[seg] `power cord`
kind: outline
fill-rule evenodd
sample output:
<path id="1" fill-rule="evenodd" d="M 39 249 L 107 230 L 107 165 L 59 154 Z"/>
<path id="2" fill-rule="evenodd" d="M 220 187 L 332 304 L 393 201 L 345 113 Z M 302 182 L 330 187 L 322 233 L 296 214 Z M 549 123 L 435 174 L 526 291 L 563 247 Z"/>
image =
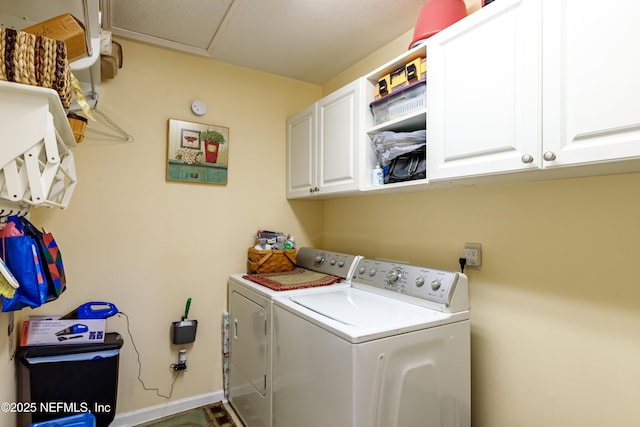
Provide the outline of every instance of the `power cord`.
<path id="1" fill-rule="evenodd" d="M 15 319 L 13 310 L 12 312 L 11 310 L 10 315 L 8 328 L 9 344 L 8 350 L 9 352 L 9 356 L 10 362 L 14 360 L 16 355 L 15 340 L 15 332 L 14 321 Z"/>
<path id="2" fill-rule="evenodd" d="M 463 257 L 461 257 L 460 259 L 459 257 L 459 262 L 461 270 L 461 273 L 464 273 L 464 269 L 466 265 L 467 261 L 467 259 Z"/>
<path id="3" fill-rule="evenodd" d="M 126 326 L 133 348 L 137 355 L 138 366 L 138 380 L 141 384 L 144 390 L 151 391 L 155 391 L 157 396 L 167 399 L 170 399 L 172 395 L 175 383 L 177 379 L 179 370 L 174 375 L 173 381 L 171 382 L 170 391 L 168 396 L 160 393 L 160 389 L 152 387 L 147 387 L 141 377 L 142 366 L 141 357 L 139 352 L 134 341 L 133 336 L 130 329 L 130 323 L 128 315 L 121 311 L 117 315 L 123 315 L 126 320 Z M 173 369 L 174 364 L 170 365 Z"/>

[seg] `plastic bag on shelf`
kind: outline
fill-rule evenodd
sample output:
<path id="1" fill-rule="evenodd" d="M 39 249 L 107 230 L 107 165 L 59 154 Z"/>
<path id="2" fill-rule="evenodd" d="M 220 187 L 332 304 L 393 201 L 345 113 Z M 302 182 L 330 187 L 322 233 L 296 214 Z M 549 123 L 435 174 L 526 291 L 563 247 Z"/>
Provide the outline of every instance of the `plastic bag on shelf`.
<path id="1" fill-rule="evenodd" d="M 426 145 L 426 130 L 419 130 L 411 132 L 404 132 L 382 131 L 371 135 L 371 140 L 373 148 L 382 166 L 388 166 L 396 157 L 416 150 Z"/>

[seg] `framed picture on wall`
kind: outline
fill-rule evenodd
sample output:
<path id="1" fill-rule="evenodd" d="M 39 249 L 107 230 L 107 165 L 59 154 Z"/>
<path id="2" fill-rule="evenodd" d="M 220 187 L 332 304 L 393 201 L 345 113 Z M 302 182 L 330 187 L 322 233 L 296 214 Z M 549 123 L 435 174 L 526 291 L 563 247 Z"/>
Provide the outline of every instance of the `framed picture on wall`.
<path id="1" fill-rule="evenodd" d="M 192 182 L 214 184 L 227 184 L 227 179 L 229 139 L 229 128 L 216 125 L 191 122 L 174 119 L 168 119 L 168 128 L 167 159 L 166 175 L 167 181 Z"/>

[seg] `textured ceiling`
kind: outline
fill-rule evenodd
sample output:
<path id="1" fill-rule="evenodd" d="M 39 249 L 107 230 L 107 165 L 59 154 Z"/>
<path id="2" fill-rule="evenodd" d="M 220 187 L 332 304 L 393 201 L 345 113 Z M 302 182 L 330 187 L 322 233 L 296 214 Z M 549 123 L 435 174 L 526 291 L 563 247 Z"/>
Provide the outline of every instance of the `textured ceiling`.
<path id="1" fill-rule="evenodd" d="M 105 21 L 115 35 L 201 55 L 225 62 L 318 84 L 322 84 L 369 54 L 413 28 L 424 0 L 166 0 L 104 0 Z"/>
<path id="2" fill-rule="evenodd" d="M 207 50 L 210 44 L 234 2 L 233 0 L 190 0 L 186 1 L 166 0 L 111 0 L 111 25 L 116 28 L 141 35 L 151 36 L 161 41 L 174 42 L 179 45 L 190 46 L 198 50 Z"/>

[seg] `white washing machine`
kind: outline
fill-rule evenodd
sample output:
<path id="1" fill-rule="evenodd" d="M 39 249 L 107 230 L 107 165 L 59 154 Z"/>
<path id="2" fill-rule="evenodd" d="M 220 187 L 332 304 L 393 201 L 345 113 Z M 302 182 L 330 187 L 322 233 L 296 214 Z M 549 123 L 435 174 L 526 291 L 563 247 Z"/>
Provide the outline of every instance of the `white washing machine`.
<path id="1" fill-rule="evenodd" d="M 228 283 L 229 313 L 229 386 L 228 400 L 245 425 L 249 427 L 272 427 L 272 355 L 273 341 L 272 302 L 276 295 L 292 295 L 310 293 L 331 289 L 347 288 L 357 262 L 361 257 L 353 255 L 311 248 L 302 247 L 296 253 L 297 263 L 294 272 L 259 275 L 235 274 L 230 276 Z M 328 285 L 324 283 L 337 281 Z"/>
<path id="2" fill-rule="evenodd" d="M 463 274 L 379 260 L 360 259 L 349 288 L 328 289 L 310 294 L 277 296 L 273 302 L 274 333 L 273 376 L 273 427 L 470 427 L 470 339 L 468 281 Z"/>

